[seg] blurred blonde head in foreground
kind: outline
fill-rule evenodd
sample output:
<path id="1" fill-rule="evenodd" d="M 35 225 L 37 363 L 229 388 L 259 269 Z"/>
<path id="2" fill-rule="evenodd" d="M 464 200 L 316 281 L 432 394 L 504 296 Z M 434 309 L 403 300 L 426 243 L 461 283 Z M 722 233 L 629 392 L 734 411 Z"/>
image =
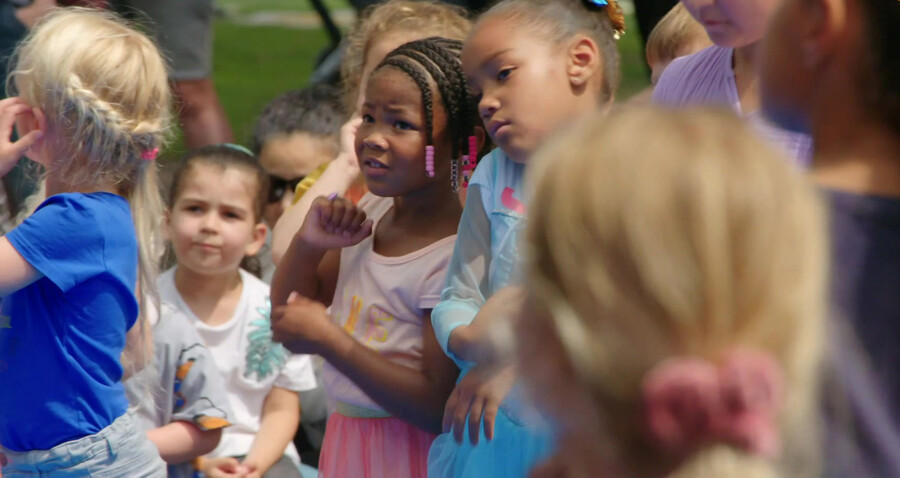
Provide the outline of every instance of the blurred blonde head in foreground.
<path id="1" fill-rule="evenodd" d="M 560 448 L 556 457 L 534 472 L 535 476 L 684 477 L 783 477 L 814 476 L 818 469 L 816 400 L 823 343 L 826 251 L 823 211 L 813 188 L 779 156 L 756 139 L 731 113 L 705 110 L 670 111 L 651 107 L 632 107 L 593 117 L 547 144 L 536 156 L 530 184 L 533 193 L 527 234 L 529 307 L 518 330 L 519 361 L 538 403 L 559 429 Z"/>

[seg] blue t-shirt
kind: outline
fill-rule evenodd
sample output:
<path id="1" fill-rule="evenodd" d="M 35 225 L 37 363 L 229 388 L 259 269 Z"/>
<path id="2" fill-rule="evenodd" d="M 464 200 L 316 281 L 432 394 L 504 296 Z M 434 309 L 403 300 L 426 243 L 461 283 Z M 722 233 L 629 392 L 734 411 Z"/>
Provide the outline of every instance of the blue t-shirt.
<path id="1" fill-rule="evenodd" d="M 860 195 L 830 190 L 826 192 L 830 207 L 832 250 L 832 282 L 831 299 L 836 322 L 833 326 L 830 350 L 837 388 L 839 410 L 829 420 L 830 430 L 826 464 L 828 477 L 851 476 L 855 478 L 900 476 L 900 329 L 900 199 L 867 195 Z"/>
<path id="2" fill-rule="evenodd" d="M 137 319 L 138 307 L 135 292 L 138 262 L 137 239 L 128 202 L 121 196 L 107 193 L 52 195 L 26 220 L 6 236 L 12 245 L 43 277 L 6 297 L 0 312 L 0 442 L 6 448 L 17 451 L 45 450 L 64 442 L 97 433 L 126 412 L 128 404 L 121 381 L 123 370 L 120 361 L 127 331 Z"/>

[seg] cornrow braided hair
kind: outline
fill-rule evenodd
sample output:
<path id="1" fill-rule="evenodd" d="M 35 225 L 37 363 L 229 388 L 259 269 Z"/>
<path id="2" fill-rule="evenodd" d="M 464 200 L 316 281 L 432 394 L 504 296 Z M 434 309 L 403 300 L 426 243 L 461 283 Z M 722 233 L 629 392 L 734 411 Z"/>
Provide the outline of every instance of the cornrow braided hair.
<path id="1" fill-rule="evenodd" d="M 413 41 L 401 46 L 389 53 L 375 71 L 385 67 L 393 67 L 407 74 L 417 85 L 421 93 L 425 119 L 426 145 L 433 145 L 433 102 L 430 78 L 435 83 L 448 118 L 447 123 L 452 145 L 451 156 L 455 163 L 468 145 L 468 137 L 473 135 L 477 121 L 477 104 L 468 87 L 460 58 L 463 45 L 461 41 L 437 37 L 432 37 Z M 457 177 L 452 179 L 455 190 Z"/>

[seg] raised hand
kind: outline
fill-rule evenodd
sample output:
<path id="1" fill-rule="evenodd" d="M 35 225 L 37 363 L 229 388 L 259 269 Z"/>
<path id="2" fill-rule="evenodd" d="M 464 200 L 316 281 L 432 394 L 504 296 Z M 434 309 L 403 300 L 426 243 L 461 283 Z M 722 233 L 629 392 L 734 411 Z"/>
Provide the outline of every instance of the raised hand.
<path id="1" fill-rule="evenodd" d="M 11 97 L 0 101 L 0 176 L 3 176 L 11 170 L 26 151 L 42 138 L 43 132 L 41 128 L 45 123 L 41 109 L 33 108 L 23 100 L 17 97 Z M 17 116 L 32 115 L 34 123 L 41 126 L 26 134 L 13 142 L 11 138 Z"/>
<path id="2" fill-rule="evenodd" d="M 359 171 L 359 165 L 355 148 L 355 141 L 357 133 L 362 122 L 362 117 L 358 114 L 354 114 L 352 118 L 343 125 L 340 132 L 340 149 L 338 158 L 343 160 L 344 165 L 349 167 L 352 170 Z"/>
<path id="3" fill-rule="evenodd" d="M 336 249 L 356 245 L 372 233 L 373 223 L 366 219 L 366 214 L 349 200 L 338 197 L 319 197 L 314 201 L 308 214 L 297 234 L 302 241 L 309 246 L 322 249 Z"/>

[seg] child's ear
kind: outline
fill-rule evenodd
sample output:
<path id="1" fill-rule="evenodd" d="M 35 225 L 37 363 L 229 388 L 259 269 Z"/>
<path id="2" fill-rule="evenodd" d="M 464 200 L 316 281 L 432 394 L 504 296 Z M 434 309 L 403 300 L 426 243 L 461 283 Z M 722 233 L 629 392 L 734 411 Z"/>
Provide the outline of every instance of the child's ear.
<path id="1" fill-rule="evenodd" d="M 260 222 L 254 226 L 252 242 L 247 245 L 245 249 L 245 256 L 252 256 L 256 255 L 265 243 L 268 229 L 265 223 Z"/>
<path id="2" fill-rule="evenodd" d="M 847 28 L 847 8 L 844 2 L 829 0 L 816 0 L 807 3 L 807 14 L 804 19 L 806 25 L 799 27 L 803 38 L 802 42 L 803 60 L 808 67 L 815 69 L 837 46 L 847 41 L 844 35 Z"/>
<path id="3" fill-rule="evenodd" d="M 36 130 L 44 132 L 46 138 L 47 126 L 47 120 L 42 109 L 38 107 L 34 107 L 29 111 L 27 111 L 18 116 L 15 121 L 15 128 L 19 137 L 23 137 L 29 133 Z M 44 148 L 44 139 L 40 138 L 30 147 L 26 156 L 35 161 L 41 164 L 46 164 L 43 152 Z"/>
<path id="4" fill-rule="evenodd" d="M 568 49 L 567 62 L 567 73 L 571 84 L 574 88 L 579 89 L 584 87 L 602 66 L 602 60 L 598 46 L 595 41 L 586 35 L 580 35 L 575 36 Z"/>
<path id="5" fill-rule="evenodd" d="M 42 109 L 38 107 L 34 107 L 29 111 L 24 112 L 16 118 L 16 129 L 19 136 L 23 136 L 34 130 L 47 131 L 47 121 Z"/>

